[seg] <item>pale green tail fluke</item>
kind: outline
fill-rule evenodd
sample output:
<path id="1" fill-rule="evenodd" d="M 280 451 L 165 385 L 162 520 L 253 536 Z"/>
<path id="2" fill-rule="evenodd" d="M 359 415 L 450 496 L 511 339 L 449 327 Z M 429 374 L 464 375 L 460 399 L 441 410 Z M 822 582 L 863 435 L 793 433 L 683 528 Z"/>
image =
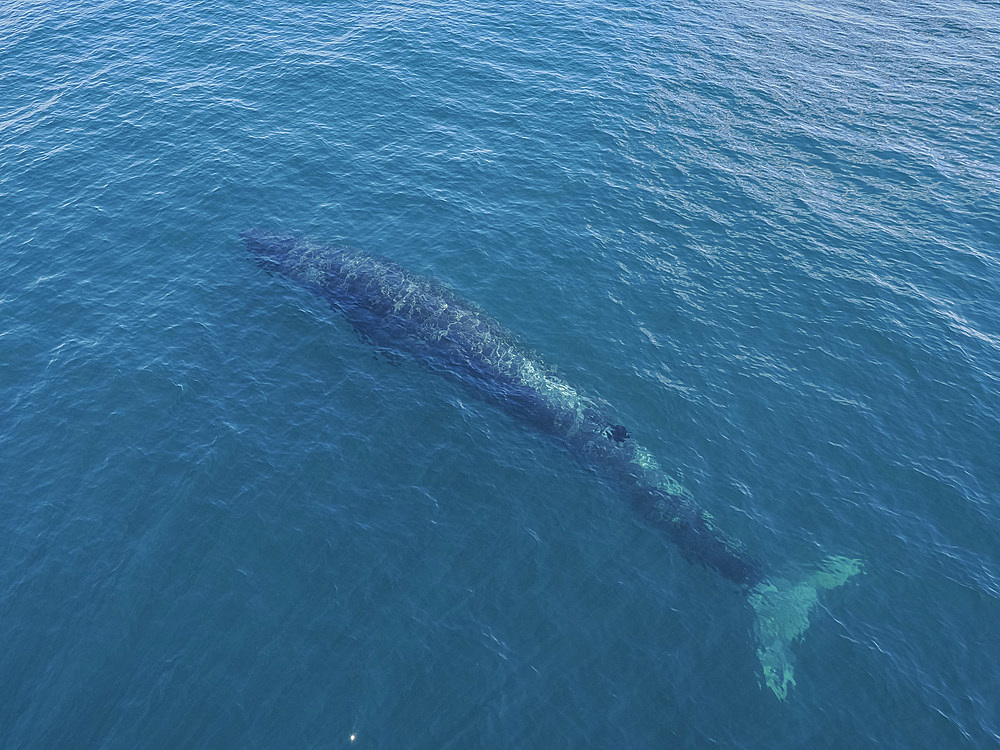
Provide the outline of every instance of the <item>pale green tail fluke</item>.
<path id="1" fill-rule="evenodd" d="M 757 654 L 761 664 L 765 683 L 781 701 L 785 699 L 789 688 L 795 684 L 791 643 L 801 636 L 808 627 L 810 613 L 818 601 L 818 591 L 832 589 L 845 583 L 848 579 L 862 570 L 862 561 L 840 556 L 825 558 L 818 569 L 796 584 L 780 579 L 766 579 L 751 590 L 748 599 L 756 614 L 754 630 L 757 640 Z"/>

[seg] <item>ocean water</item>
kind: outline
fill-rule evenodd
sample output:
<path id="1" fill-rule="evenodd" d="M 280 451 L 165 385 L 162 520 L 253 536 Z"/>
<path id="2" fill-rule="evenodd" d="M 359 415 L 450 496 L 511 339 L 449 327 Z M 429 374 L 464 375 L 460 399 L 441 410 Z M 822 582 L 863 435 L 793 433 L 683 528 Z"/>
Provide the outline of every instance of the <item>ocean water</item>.
<path id="1" fill-rule="evenodd" d="M 686 2 L 460 3 L 448 0 L 373 3 L 13 2 L 0 11 L 0 748 L 323 748 L 982 747 L 1000 743 L 1000 10 L 995 1 Z M 612 405 L 632 432 L 775 576 L 800 574 L 832 554 L 863 560 L 864 573 L 824 594 L 794 652 L 796 685 L 782 702 L 764 685 L 746 596 L 642 523 L 609 485 L 550 440 L 416 362 L 373 347 L 319 299 L 258 269 L 238 237 L 253 227 L 362 248 L 441 280 L 497 318 L 569 382 Z"/>

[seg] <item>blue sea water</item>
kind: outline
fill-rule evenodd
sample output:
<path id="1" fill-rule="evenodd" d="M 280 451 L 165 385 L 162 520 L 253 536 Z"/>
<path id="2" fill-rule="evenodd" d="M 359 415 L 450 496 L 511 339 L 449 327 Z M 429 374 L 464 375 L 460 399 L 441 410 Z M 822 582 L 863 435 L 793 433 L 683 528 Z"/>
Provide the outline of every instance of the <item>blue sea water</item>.
<path id="1" fill-rule="evenodd" d="M 452 0 L 371 3 L 41 2 L 13 0 L 0 8 L 0 748 L 984 747 L 1000 742 L 1000 7 L 996 2 L 712 0 L 457 3 Z M 693 565 L 557 444 L 415 362 L 376 351 L 320 300 L 257 269 L 238 237 L 251 226 L 359 247 L 441 280 L 500 320 L 569 382 L 606 401 L 715 519 L 775 572 L 803 570 L 832 554 L 862 559 L 866 572 L 824 596 L 796 650 L 796 685 L 782 703 L 763 685 L 746 597 L 715 573 Z"/>

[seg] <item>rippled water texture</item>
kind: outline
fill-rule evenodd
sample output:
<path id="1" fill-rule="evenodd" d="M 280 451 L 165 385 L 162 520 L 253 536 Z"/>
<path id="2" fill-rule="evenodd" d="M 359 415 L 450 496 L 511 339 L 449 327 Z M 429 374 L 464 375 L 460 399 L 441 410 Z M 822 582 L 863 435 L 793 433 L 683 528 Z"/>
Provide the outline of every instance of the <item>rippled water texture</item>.
<path id="1" fill-rule="evenodd" d="M 995 2 L 909 2 L 493 3 L 44 3 L 12 1 L 0 13 L 0 748 L 625 747 L 911 748 L 982 747 L 998 742 L 1000 579 L 1000 212 L 1000 9 Z M 782 703 L 764 684 L 747 595 L 713 571 L 690 563 L 669 539 L 641 522 L 615 488 L 541 433 L 408 357 L 373 346 L 319 298 L 257 268 L 238 237 L 250 227 L 364 249 L 444 282 L 502 323 L 573 387 L 613 409 L 631 433 L 778 581 L 814 576 L 826 556 L 863 560 L 864 574 L 821 594 L 807 631 L 794 646 L 796 684 Z"/>

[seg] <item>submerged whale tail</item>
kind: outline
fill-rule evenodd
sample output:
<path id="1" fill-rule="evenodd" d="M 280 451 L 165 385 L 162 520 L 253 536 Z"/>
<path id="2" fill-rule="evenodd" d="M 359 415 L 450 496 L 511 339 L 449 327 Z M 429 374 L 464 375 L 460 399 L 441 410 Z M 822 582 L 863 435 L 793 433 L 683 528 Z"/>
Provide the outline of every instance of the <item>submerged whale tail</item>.
<path id="1" fill-rule="evenodd" d="M 809 615 L 818 601 L 818 591 L 837 587 L 862 570 L 861 560 L 832 555 L 825 559 L 817 569 L 800 582 L 794 583 L 781 579 L 766 579 L 752 588 L 747 598 L 755 613 L 754 629 L 757 642 L 757 654 L 763 669 L 764 681 L 780 700 L 785 700 L 789 688 L 795 684 L 791 644 L 802 635 L 809 625 Z"/>

